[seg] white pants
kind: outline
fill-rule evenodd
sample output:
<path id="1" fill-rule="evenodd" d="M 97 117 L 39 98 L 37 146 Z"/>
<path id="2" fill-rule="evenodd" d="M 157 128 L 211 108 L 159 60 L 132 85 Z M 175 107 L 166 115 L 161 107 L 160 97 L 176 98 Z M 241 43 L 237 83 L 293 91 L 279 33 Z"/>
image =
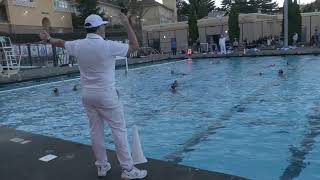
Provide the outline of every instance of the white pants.
<path id="1" fill-rule="evenodd" d="M 220 44 L 220 48 L 221 54 L 226 54 L 226 48 L 225 44 Z"/>
<path id="2" fill-rule="evenodd" d="M 113 138 L 115 143 L 117 157 L 119 161 L 122 168 L 126 170 L 131 170 L 133 166 L 133 161 L 130 153 L 127 136 L 127 131 L 125 122 L 124 117 L 123 108 L 118 98 L 115 88 L 105 91 L 101 91 L 83 90 L 82 100 L 88 116 L 90 124 L 90 131 L 92 146 L 96 159 L 96 165 L 105 165 L 108 161 L 105 147 L 104 136 L 104 122 L 107 122 L 111 129 Z"/>

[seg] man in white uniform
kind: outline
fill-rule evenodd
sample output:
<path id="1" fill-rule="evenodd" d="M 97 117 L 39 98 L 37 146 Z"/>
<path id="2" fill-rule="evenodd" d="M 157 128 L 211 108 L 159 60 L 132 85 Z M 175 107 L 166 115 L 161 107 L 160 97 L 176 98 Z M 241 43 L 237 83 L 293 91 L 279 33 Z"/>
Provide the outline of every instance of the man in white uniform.
<path id="1" fill-rule="evenodd" d="M 112 41 L 105 41 L 105 26 L 108 22 L 103 20 L 99 15 L 89 15 L 85 21 L 85 27 L 88 33 L 85 39 L 70 41 L 66 41 L 59 39 L 52 39 L 47 32 L 40 33 L 40 38 L 52 44 L 66 49 L 70 55 L 75 56 L 78 60 L 81 77 L 82 93 L 82 101 L 88 116 L 90 124 L 90 130 L 92 145 L 96 160 L 95 164 L 98 170 L 98 176 L 106 176 L 107 172 L 112 168 L 108 161 L 104 144 L 104 121 L 111 127 L 116 149 L 117 157 L 123 170 L 120 178 L 127 179 L 141 179 L 147 177 L 147 171 L 138 169 L 134 167 L 132 158 L 130 154 L 127 137 L 127 131 L 124 118 L 123 108 L 116 91 L 115 84 L 115 70 L 116 56 L 127 56 L 127 54 L 139 48 L 139 45 L 135 33 L 130 25 L 126 15 L 120 14 L 121 19 L 128 33 L 129 45 Z"/>
<path id="2" fill-rule="evenodd" d="M 226 54 L 226 47 L 225 43 L 226 39 L 222 34 L 219 40 L 219 42 L 220 50 L 221 54 Z"/>
<path id="3" fill-rule="evenodd" d="M 299 35 L 298 37 L 298 33 L 295 33 L 293 37 L 293 45 L 296 46 L 298 39 Z"/>

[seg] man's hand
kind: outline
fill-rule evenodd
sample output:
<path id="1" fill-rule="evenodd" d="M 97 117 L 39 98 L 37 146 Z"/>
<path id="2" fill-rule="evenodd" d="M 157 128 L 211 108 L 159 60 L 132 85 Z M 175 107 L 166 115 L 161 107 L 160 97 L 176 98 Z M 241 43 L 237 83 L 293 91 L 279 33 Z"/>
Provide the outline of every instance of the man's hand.
<path id="1" fill-rule="evenodd" d="M 128 17 L 124 14 L 122 13 L 120 13 L 120 19 L 123 25 L 126 26 L 130 24 L 129 21 Z"/>
<path id="2" fill-rule="evenodd" d="M 45 31 L 44 31 L 40 33 L 39 36 L 42 41 L 47 41 L 50 37 L 50 35 Z"/>
<path id="3" fill-rule="evenodd" d="M 124 27 L 125 27 L 128 34 L 129 45 L 129 49 L 128 54 L 130 54 L 130 53 L 135 51 L 139 49 L 139 45 L 136 35 L 129 22 L 129 20 L 127 16 L 125 14 L 121 13 L 120 14 L 120 18 Z"/>
<path id="4" fill-rule="evenodd" d="M 59 39 L 51 38 L 49 34 L 47 33 L 49 32 L 44 31 L 40 33 L 39 36 L 42 41 L 53 45 L 58 47 L 65 48 L 65 41 L 61 39 Z"/>

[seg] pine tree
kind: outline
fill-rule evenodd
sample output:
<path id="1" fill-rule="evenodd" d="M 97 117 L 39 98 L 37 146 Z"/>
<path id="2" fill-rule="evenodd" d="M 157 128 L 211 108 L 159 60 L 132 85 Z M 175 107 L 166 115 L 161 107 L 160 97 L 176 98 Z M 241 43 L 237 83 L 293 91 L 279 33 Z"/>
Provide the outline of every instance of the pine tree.
<path id="1" fill-rule="evenodd" d="M 78 12 L 80 12 L 79 16 L 73 15 L 73 24 L 75 28 L 82 28 L 84 24 L 85 20 L 89 15 L 94 14 L 100 15 L 102 18 L 104 15 L 104 14 L 97 5 L 97 0 L 76 0 L 77 4 L 78 2 L 77 8 Z"/>
<path id="2" fill-rule="evenodd" d="M 195 43 L 199 37 L 199 33 L 198 29 L 197 20 L 198 18 L 196 13 L 196 9 L 194 5 L 194 2 L 190 0 L 190 6 L 188 19 L 189 33 L 189 38 L 191 38 L 193 44 L 194 43 Z"/>
<path id="3" fill-rule="evenodd" d="M 299 37 L 301 37 L 302 28 L 301 30 L 302 23 L 302 19 L 300 11 L 300 7 L 297 1 L 298 0 L 294 0 L 293 4 L 292 2 L 291 4 L 289 18 L 289 27 L 288 32 L 289 42 L 291 45 L 293 41 L 292 38 L 295 33 L 298 33 Z M 290 1 L 292 0 L 288 0 Z"/>
<path id="4" fill-rule="evenodd" d="M 250 13 L 249 6 L 247 0 L 234 0 L 234 5 L 237 6 L 238 12 L 241 13 Z M 223 0 L 221 4 L 222 4 L 222 10 L 226 11 L 227 13 L 228 14 L 231 10 L 231 8 L 233 4 L 232 5 L 232 0 Z"/>
<path id="5" fill-rule="evenodd" d="M 232 0 L 223 0 L 221 3 L 221 9 L 228 12 L 230 11 L 232 3 Z"/>
<path id="6" fill-rule="evenodd" d="M 320 0 L 315 0 L 314 2 L 307 4 L 302 7 L 302 12 L 313 12 L 317 9 L 320 10 Z"/>
<path id="7" fill-rule="evenodd" d="M 294 2 L 291 1 L 293 0 L 288 0 L 288 43 L 291 44 L 292 44 L 293 40 L 292 38 L 296 32 L 297 34 L 298 32 L 299 37 L 301 37 L 301 33 L 302 31 L 301 27 L 302 23 L 302 19 L 300 11 L 300 7 L 296 0 L 294 0 Z M 284 31 L 284 22 L 282 25 L 282 34 Z"/>
<path id="8" fill-rule="evenodd" d="M 278 11 L 278 5 L 276 2 L 272 2 L 272 0 L 235 0 L 233 4 L 237 5 L 239 13 L 257 13 L 260 8 L 261 10 L 261 12 L 264 13 L 273 13 Z M 230 0 L 223 0 L 222 3 L 222 9 L 228 12 L 230 12 L 231 7 L 232 5 L 232 1 Z"/>
<path id="9" fill-rule="evenodd" d="M 201 19 L 207 16 L 209 15 L 207 14 L 215 9 L 215 1 L 213 0 L 198 0 L 196 4 L 196 13 L 198 17 L 198 19 Z"/>
<path id="10" fill-rule="evenodd" d="M 186 1 L 182 0 L 177 0 L 177 10 L 178 20 L 179 22 L 184 20 L 185 19 L 184 17 L 188 16 L 189 9 L 189 5 Z"/>
<path id="11" fill-rule="evenodd" d="M 191 11 L 188 9 L 193 8 L 190 6 L 193 6 L 194 9 L 198 19 L 201 19 L 209 15 L 207 14 L 215 9 L 215 1 L 213 0 L 189 0 L 189 4 L 184 1 L 180 0 L 178 0 L 177 4 L 178 12 L 179 15 L 179 9 L 182 16 L 183 15 L 189 16 Z"/>
<path id="12" fill-rule="evenodd" d="M 262 13 L 266 13 L 269 14 L 274 13 L 279 11 L 279 8 L 277 3 L 276 2 L 272 2 L 272 0 L 262 0 L 262 4 L 261 2 L 260 6 Z"/>
<path id="13" fill-rule="evenodd" d="M 240 32 L 239 21 L 239 13 L 236 5 L 233 5 L 231 8 L 229 15 L 228 26 L 229 24 L 229 36 L 232 43 L 235 39 L 236 37 L 239 41 Z"/>

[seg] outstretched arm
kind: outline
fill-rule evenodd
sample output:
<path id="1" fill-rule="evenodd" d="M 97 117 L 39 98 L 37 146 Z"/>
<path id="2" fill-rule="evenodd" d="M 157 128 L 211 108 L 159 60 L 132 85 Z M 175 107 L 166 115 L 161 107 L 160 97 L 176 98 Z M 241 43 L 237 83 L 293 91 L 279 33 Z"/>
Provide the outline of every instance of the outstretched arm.
<path id="1" fill-rule="evenodd" d="M 65 41 L 61 39 L 59 39 L 51 38 L 49 34 L 45 31 L 43 32 L 41 32 L 39 36 L 41 37 L 39 38 L 43 41 L 46 41 L 51 44 L 58 47 L 65 48 Z"/>
<path id="2" fill-rule="evenodd" d="M 121 12 L 120 16 L 122 23 L 124 26 L 126 30 L 128 35 L 129 45 L 129 49 L 128 54 L 137 50 L 140 48 L 139 45 L 136 35 L 130 24 L 127 16 L 122 13 Z"/>

